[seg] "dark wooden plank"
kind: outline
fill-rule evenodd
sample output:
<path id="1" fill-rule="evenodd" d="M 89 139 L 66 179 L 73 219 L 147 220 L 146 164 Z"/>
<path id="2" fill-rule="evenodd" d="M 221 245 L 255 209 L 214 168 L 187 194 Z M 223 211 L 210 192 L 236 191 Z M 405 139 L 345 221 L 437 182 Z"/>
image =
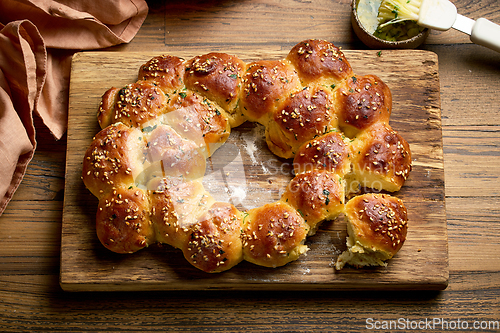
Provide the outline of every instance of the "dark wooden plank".
<path id="1" fill-rule="evenodd" d="M 390 124 L 410 142 L 413 155 L 413 170 L 409 179 L 397 196 L 404 200 L 409 210 L 410 228 L 408 239 L 400 253 L 391 260 L 387 268 L 362 269 L 358 270 L 348 268 L 337 274 L 331 266 L 336 257 L 345 247 L 345 224 L 341 219 L 324 224 L 318 233 L 306 241 L 311 249 L 302 259 L 277 269 L 262 268 L 245 262 L 222 274 L 205 274 L 187 264 L 179 251 L 167 246 L 152 246 L 135 254 L 126 256 L 114 254 L 103 248 L 95 235 L 94 220 L 97 201 L 85 188 L 80 178 L 82 160 L 84 152 L 99 129 L 95 117 L 100 97 L 110 86 L 120 86 L 135 81 L 139 66 L 155 54 L 149 53 L 121 53 L 93 52 L 80 54 L 74 59 L 71 85 L 65 194 L 61 252 L 61 286 L 67 290 L 129 290 L 174 289 L 406 289 L 441 289 L 446 287 L 448 279 L 448 263 L 446 221 L 444 198 L 444 181 L 437 57 L 434 53 L 425 51 L 383 51 L 380 55 L 375 51 L 346 51 L 347 56 L 357 74 L 376 74 L 392 88 L 394 109 Z M 261 137 L 256 137 L 257 127 L 247 125 L 234 130 L 229 142 L 240 147 L 245 165 L 253 165 L 252 157 L 245 153 L 245 143 L 252 138 L 261 153 L 266 149 Z M 245 61 L 259 59 L 278 59 L 286 55 L 286 51 L 266 54 L 246 51 L 238 55 Z M 248 182 L 254 190 L 269 193 L 270 187 L 267 176 L 260 181 Z M 289 175 L 281 173 L 272 186 L 284 185 L 289 179 Z M 273 188 L 270 197 L 260 196 L 268 200 L 279 197 L 279 189 Z M 194 54 L 175 53 L 187 58 Z M 224 154 L 224 147 L 231 147 L 227 142 L 220 152 Z M 260 205 L 260 201 L 248 204 Z"/>
<path id="2" fill-rule="evenodd" d="M 296 1 L 284 3 L 280 1 L 268 0 L 241 2 L 191 0 L 186 2 L 167 1 L 165 5 L 165 45 L 178 46 L 213 45 L 217 47 L 229 45 L 237 47 L 243 45 L 279 45 L 287 42 L 295 45 L 295 41 L 310 38 L 319 38 L 333 40 L 338 43 L 346 43 L 353 34 L 350 23 L 350 1 L 337 2 L 325 0 L 315 1 Z M 170 31 L 177 32 L 171 36 Z"/>
<path id="3" fill-rule="evenodd" d="M 496 126 L 470 126 L 451 126 L 446 129 L 446 153 L 448 158 L 447 167 L 447 172 L 451 181 L 447 183 L 447 195 L 452 197 L 463 196 L 473 198 L 473 197 L 498 198 L 500 195 L 498 175 L 500 174 L 500 164 L 492 162 L 500 156 L 498 149 L 500 140 L 500 129 Z"/>

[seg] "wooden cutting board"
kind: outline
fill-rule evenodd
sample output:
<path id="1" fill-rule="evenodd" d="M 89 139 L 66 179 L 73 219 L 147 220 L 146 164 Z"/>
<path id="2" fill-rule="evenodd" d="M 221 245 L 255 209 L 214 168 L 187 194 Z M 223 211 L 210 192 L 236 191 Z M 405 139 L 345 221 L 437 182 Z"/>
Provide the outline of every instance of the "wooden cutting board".
<path id="1" fill-rule="evenodd" d="M 355 73 L 360 75 L 375 74 L 388 84 L 393 94 L 393 111 L 390 125 L 400 132 L 409 143 L 412 151 L 413 169 L 403 188 L 395 195 L 405 201 L 409 214 L 409 228 L 407 240 L 400 252 L 384 267 L 361 269 L 346 268 L 337 273 L 332 266 L 337 257 L 345 248 L 346 235 L 345 222 L 340 218 L 335 221 L 325 222 L 315 236 L 308 238 L 306 243 L 310 249 L 306 256 L 283 267 L 272 269 L 243 262 L 227 272 L 216 274 L 203 273 L 187 263 L 181 252 L 167 245 L 155 245 L 131 255 L 121 255 L 110 252 L 101 245 L 95 233 L 95 216 L 97 200 L 85 187 L 81 179 L 81 170 L 84 153 L 99 129 L 96 119 L 96 113 L 102 94 L 112 86 L 121 87 L 136 80 L 139 66 L 158 53 L 89 52 L 76 54 L 73 59 L 70 88 L 65 195 L 62 228 L 60 283 L 64 290 L 73 291 L 162 290 L 185 289 L 265 289 L 269 290 L 354 289 L 445 289 L 448 281 L 447 225 L 446 221 L 438 62 L 437 55 L 429 51 L 413 50 L 385 50 L 380 53 L 376 51 L 344 51 Z M 229 200 L 240 209 L 249 209 L 278 199 L 291 177 L 290 161 L 274 158 L 266 148 L 261 125 L 245 124 L 233 130 L 229 140 L 208 162 L 207 174 L 204 179 L 205 187 L 219 201 Z M 261 59 L 282 59 L 287 52 L 262 55 L 248 50 L 237 55 L 246 62 Z M 181 57 L 191 58 L 194 54 L 177 54 Z"/>

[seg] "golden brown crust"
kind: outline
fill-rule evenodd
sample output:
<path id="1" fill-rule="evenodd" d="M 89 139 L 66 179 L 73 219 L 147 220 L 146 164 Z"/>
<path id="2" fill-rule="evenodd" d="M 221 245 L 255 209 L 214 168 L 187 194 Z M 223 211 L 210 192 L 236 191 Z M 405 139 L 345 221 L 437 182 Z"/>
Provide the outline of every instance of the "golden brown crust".
<path id="1" fill-rule="evenodd" d="M 406 208 L 401 200 L 393 196 L 382 194 L 365 194 L 355 197 L 347 202 L 345 209 L 346 218 L 355 241 L 360 243 L 363 247 L 375 252 L 381 252 L 388 259 L 392 258 L 399 250 L 402 247 L 407 235 L 408 219 Z"/>
<path id="2" fill-rule="evenodd" d="M 159 242 L 169 244 L 177 248 L 182 248 L 186 241 L 188 236 L 189 228 L 197 222 L 199 217 L 205 213 L 215 201 L 209 193 L 205 191 L 201 182 L 195 181 L 184 182 L 180 178 L 172 177 L 166 177 L 162 179 L 156 179 L 148 183 L 148 187 L 151 204 L 151 219 L 155 226 L 156 230 L 156 237 Z"/>
<path id="3" fill-rule="evenodd" d="M 133 253 L 155 242 L 154 226 L 149 218 L 149 201 L 143 190 L 133 187 L 129 188 L 117 188 L 107 193 L 100 199 L 96 216 L 96 229 L 98 237 L 102 244 L 111 251 L 118 253 Z"/>
<path id="4" fill-rule="evenodd" d="M 186 87 L 215 102 L 223 108 L 230 116 L 231 127 L 236 127 L 246 120 L 244 116 L 237 110 L 237 105 L 239 100 L 242 82 L 242 78 L 245 72 L 246 64 L 238 58 L 224 53 L 214 53 L 216 52 L 194 57 L 186 63 L 185 81 Z"/>
<path id="5" fill-rule="evenodd" d="M 102 129 L 114 123 L 121 122 L 127 125 L 137 127 L 148 121 L 157 117 L 166 111 L 168 99 L 162 91 L 152 83 L 139 81 L 128 85 L 120 89 L 112 88 L 105 93 L 102 98 L 98 113 L 98 120 Z"/>
<path id="6" fill-rule="evenodd" d="M 180 177 L 187 180 L 193 180 L 203 177 L 206 168 L 205 157 L 195 142 L 183 138 L 171 127 L 167 125 L 155 125 L 151 130 L 150 134 L 147 139 L 147 144 L 144 153 L 145 160 L 151 165 L 144 171 L 148 180 L 156 176 L 161 178 L 166 176 L 171 177 Z"/>
<path id="7" fill-rule="evenodd" d="M 100 131 L 95 137 L 85 154 L 82 169 L 82 178 L 87 188 L 98 198 L 111 191 L 114 187 L 121 186 L 128 186 L 133 185 L 135 176 L 142 171 L 142 164 L 140 158 L 143 144 L 141 140 L 142 134 L 140 130 L 128 127 L 120 123 L 110 126 Z"/>
<path id="8" fill-rule="evenodd" d="M 361 186 L 370 187 L 379 190 L 385 190 L 393 192 L 400 189 L 406 180 L 412 167 L 411 162 L 411 152 L 408 142 L 396 131 L 386 124 L 375 124 L 355 138 L 351 145 L 351 159 L 353 171 L 352 178 L 354 182 L 359 182 Z M 357 188 L 350 184 L 349 188 Z"/>
<path id="9" fill-rule="evenodd" d="M 179 248 L 182 246 L 187 238 L 187 228 L 186 230 L 182 228 L 178 220 L 178 215 L 175 210 L 172 198 L 167 189 L 163 188 L 159 188 L 154 190 L 150 189 L 151 211 L 151 220 L 155 226 L 156 232 L 156 237 L 160 243 L 165 243 L 173 246 Z M 178 186 L 181 182 L 172 184 L 169 182 L 169 178 L 167 178 L 167 187 L 172 186 Z"/>
<path id="10" fill-rule="evenodd" d="M 337 110 L 340 127 L 348 137 L 352 137 L 362 130 L 367 128 L 376 122 L 388 124 L 392 109 L 392 96 L 389 87 L 375 75 L 357 76 L 354 75 L 346 80 L 344 84 L 340 85 L 336 91 Z"/>
<path id="11" fill-rule="evenodd" d="M 275 267 L 282 266 L 289 262 L 297 259 L 300 254 L 304 253 L 307 249 L 303 243 L 307 235 L 309 228 L 304 220 L 296 210 L 284 202 L 279 201 L 274 203 L 269 204 L 250 210 L 244 220 L 243 237 L 243 249 L 244 259 L 255 264 L 270 267 Z"/>
<path id="12" fill-rule="evenodd" d="M 285 61 L 273 61 L 263 60 L 255 62 L 249 64 L 243 79 L 243 89 L 240 96 L 240 107 L 248 119 L 266 125 L 268 119 L 289 94 L 301 89 L 300 83 L 295 68 Z"/>
<path id="13" fill-rule="evenodd" d="M 388 125 L 392 104 L 390 89 L 375 75 L 356 76 L 340 49 L 325 40 L 306 40 L 296 45 L 284 60 L 256 61 L 248 65 L 234 56 L 215 52 L 195 57 L 187 61 L 177 57 L 166 55 L 155 57 L 140 67 L 137 81 L 122 88 L 111 88 L 102 97 L 97 118 L 103 130 L 97 134 L 85 155 L 82 173 L 83 182 L 99 200 L 99 211 L 96 217 L 99 240 L 111 250 L 120 253 L 134 252 L 156 241 L 179 248 L 190 263 L 205 272 L 222 272 L 245 260 L 262 266 L 275 267 L 285 265 L 307 251 L 306 237 L 313 234 L 323 220 L 334 219 L 346 209 L 348 217 L 348 250 L 339 257 L 336 264 L 337 270 L 347 262 L 353 265 L 382 265 L 399 250 L 406 236 L 406 210 L 398 199 L 382 195 L 363 196 L 345 206 L 344 199 L 362 185 L 393 191 L 400 189 L 411 168 L 411 156 L 408 143 Z M 205 174 L 206 159 L 227 140 L 232 127 L 239 125 L 246 120 L 258 122 L 266 126 L 266 141 L 270 150 L 280 157 L 293 159 L 295 175 L 279 201 L 241 213 L 231 204 L 217 202 L 204 188 L 200 178 Z"/>
<path id="14" fill-rule="evenodd" d="M 310 227 L 309 235 L 315 233 L 319 223 L 325 220 L 333 220 L 343 211 L 344 203 L 344 192 L 342 180 L 338 175 L 325 171 L 315 170 L 300 174 L 294 177 L 283 194 L 281 201 L 285 202 L 297 210 Z"/>
<path id="15" fill-rule="evenodd" d="M 269 147 L 274 154 L 284 158 L 289 158 L 293 157 L 300 146 L 305 142 L 324 134 L 332 129 L 337 128 L 337 121 L 332 103 L 332 96 L 330 92 L 320 87 L 310 88 L 307 87 L 296 93 L 292 93 L 278 109 L 274 113 L 266 129 L 266 138 Z"/>
<path id="16" fill-rule="evenodd" d="M 138 80 L 150 81 L 160 88 L 165 94 L 170 94 L 177 90 L 182 88 L 184 84 L 183 80 L 184 76 L 184 60 L 176 56 L 164 55 L 154 57 L 140 67 L 138 75 Z"/>
<path id="17" fill-rule="evenodd" d="M 337 132 L 329 132 L 317 138 L 305 143 L 298 149 L 293 162 L 295 175 L 308 171 L 315 170 L 326 170 L 338 174 L 341 178 L 350 171 L 350 162 L 348 158 L 349 149 L 347 144 L 344 142 L 343 135 Z"/>
<path id="18" fill-rule="evenodd" d="M 116 116 L 115 111 L 115 107 L 120 89 L 115 87 L 112 87 L 105 92 L 101 98 L 100 104 L 98 109 L 97 118 L 99 124 L 102 129 L 106 127 L 115 122 L 115 118 Z"/>
<path id="19" fill-rule="evenodd" d="M 348 77 L 352 75 L 352 69 L 349 63 L 340 49 L 333 44 L 324 40 L 311 39 L 300 42 L 292 48 L 287 58 L 297 69 L 298 75 L 305 86 L 313 81 L 322 80 L 322 84 L 333 87 Z"/>
<path id="20" fill-rule="evenodd" d="M 169 124 L 182 136 L 199 144 L 202 149 L 201 145 L 208 147 L 208 155 L 211 155 L 219 146 L 225 142 L 229 135 L 231 129 L 228 119 L 223 111 L 214 104 L 198 94 L 188 90 L 178 93 L 172 100 L 170 106 L 172 110 L 165 116 L 170 117 Z"/>
<path id="21" fill-rule="evenodd" d="M 241 233 L 242 222 L 241 213 L 232 205 L 227 203 L 217 202 L 199 219 L 199 221 L 189 228 L 187 241 L 182 248 L 185 258 L 194 266 L 206 272 L 212 273 L 225 271 L 231 268 L 243 260 Z"/>

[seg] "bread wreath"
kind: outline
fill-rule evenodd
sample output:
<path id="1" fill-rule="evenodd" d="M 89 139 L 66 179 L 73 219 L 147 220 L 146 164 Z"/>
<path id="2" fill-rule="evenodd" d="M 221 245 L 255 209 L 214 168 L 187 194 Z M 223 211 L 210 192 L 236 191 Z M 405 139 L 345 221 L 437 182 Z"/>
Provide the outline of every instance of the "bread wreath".
<path id="1" fill-rule="evenodd" d="M 375 75 L 357 76 L 338 46 L 323 40 L 307 40 L 295 45 L 285 59 L 256 61 L 248 64 L 234 56 L 223 53 L 209 53 L 186 60 L 170 55 L 156 56 L 140 67 L 137 81 L 122 88 L 111 88 L 103 94 L 97 117 L 102 129 L 94 138 L 84 157 L 82 178 L 86 186 L 99 200 L 96 222 L 97 237 L 105 247 L 116 253 L 133 253 L 156 242 L 169 244 L 182 250 L 188 262 L 206 272 L 223 272 L 244 260 L 267 267 L 281 266 L 297 259 L 308 250 L 304 239 L 316 232 L 322 221 L 334 219 L 342 213 L 348 218 L 348 250 L 338 258 L 336 267 L 340 269 L 347 263 L 355 266 L 384 265 L 402 246 L 406 237 L 407 215 L 402 201 L 389 195 L 357 195 L 361 186 L 394 192 L 401 188 L 411 169 L 411 155 L 408 142 L 388 124 L 393 105 L 389 87 Z M 278 201 L 242 212 L 231 204 L 217 201 L 204 189 L 201 180 L 205 172 L 205 160 L 228 139 L 231 129 L 246 121 L 257 122 L 265 126 L 265 136 L 269 149 L 279 157 L 293 159 L 295 175 Z"/>

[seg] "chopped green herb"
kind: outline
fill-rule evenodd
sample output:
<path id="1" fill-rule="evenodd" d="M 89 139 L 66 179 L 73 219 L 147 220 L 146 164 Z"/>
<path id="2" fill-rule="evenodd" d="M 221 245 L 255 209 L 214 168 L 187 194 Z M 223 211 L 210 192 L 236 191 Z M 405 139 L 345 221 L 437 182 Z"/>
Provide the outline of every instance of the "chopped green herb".
<path id="1" fill-rule="evenodd" d="M 144 128 L 143 128 L 140 130 L 144 133 L 149 133 L 156 129 L 157 127 L 156 123 L 154 126 L 148 126 Z"/>
<path id="2" fill-rule="evenodd" d="M 249 213 L 247 212 L 243 212 L 244 215 L 243 220 L 242 222 L 245 223 L 245 219 L 249 216 Z M 243 230 L 241 230 L 241 233 L 243 233 Z"/>
<path id="3" fill-rule="evenodd" d="M 323 193 L 326 197 L 325 201 L 325 205 L 328 205 L 330 201 L 329 196 L 330 192 L 326 189 L 325 190 L 324 188 Z"/>

